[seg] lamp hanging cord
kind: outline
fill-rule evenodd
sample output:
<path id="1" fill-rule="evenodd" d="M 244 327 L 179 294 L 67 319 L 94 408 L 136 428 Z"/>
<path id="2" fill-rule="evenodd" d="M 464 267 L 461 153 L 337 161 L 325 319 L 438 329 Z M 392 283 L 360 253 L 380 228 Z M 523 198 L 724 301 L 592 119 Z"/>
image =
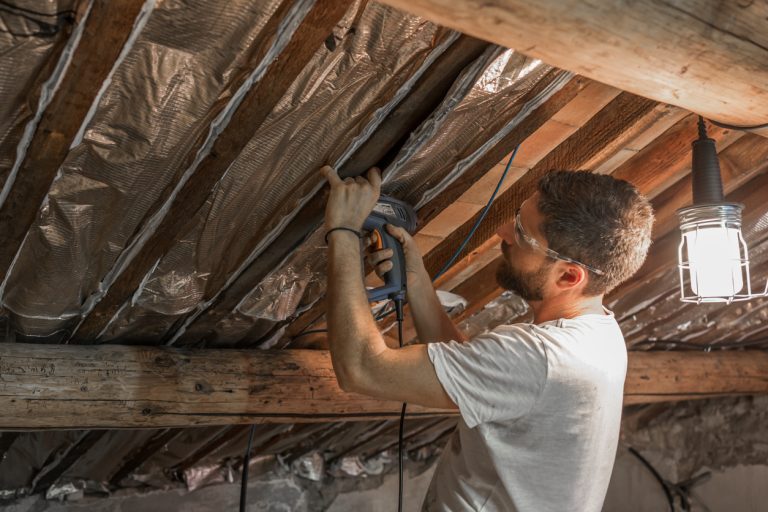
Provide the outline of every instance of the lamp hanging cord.
<path id="1" fill-rule="evenodd" d="M 749 131 L 764 129 L 768 128 L 768 123 L 758 125 L 748 126 L 742 126 L 732 125 L 725 123 L 718 122 L 711 119 L 707 119 L 710 123 L 721 128 L 732 130 Z"/>

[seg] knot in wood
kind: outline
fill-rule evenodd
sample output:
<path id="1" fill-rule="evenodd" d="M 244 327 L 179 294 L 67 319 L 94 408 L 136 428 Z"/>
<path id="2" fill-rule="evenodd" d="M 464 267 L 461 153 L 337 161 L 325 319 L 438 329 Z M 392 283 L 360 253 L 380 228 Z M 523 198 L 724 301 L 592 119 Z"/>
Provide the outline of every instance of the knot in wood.
<path id="1" fill-rule="evenodd" d="M 155 364 L 161 367 L 170 367 L 175 365 L 174 358 L 167 354 L 162 354 L 157 356 L 154 360 Z"/>

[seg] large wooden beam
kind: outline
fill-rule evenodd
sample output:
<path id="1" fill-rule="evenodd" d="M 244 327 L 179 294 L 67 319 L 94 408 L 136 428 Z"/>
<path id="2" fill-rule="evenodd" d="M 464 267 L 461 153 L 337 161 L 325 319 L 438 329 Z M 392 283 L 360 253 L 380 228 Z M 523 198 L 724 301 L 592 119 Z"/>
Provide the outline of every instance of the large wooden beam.
<path id="1" fill-rule="evenodd" d="M 278 422 L 310 422 L 336 420 L 364 420 L 397 418 L 401 405 L 344 392 L 338 387 L 328 351 L 294 350 L 262 351 L 194 350 L 116 345 L 80 346 L 0 343 L 0 402 L 3 410 L 0 429 L 136 428 Z M 768 394 L 768 351 L 704 353 L 631 352 L 626 388 L 627 403 L 640 403 L 686 396 L 713 396 L 727 394 Z M 408 416 L 419 417 L 449 414 L 449 411 L 410 406 Z M 83 439 L 83 445 L 90 445 L 99 438 L 95 435 Z M 113 480 L 128 473 L 121 469 Z M 165 442 L 165 434 L 158 437 Z"/>
<path id="2" fill-rule="evenodd" d="M 583 2 L 575 0 L 383 0 L 389 4 L 468 34 L 519 50 L 551 64 L 645 97 L 679 106 L 713 119 L 737 125 L 762 125 L 768 121 L 768 4 L 764 2 L 731 2 L 684 0 L 661 2 L 652 0 Z M 768 137 L 768 127 L 760 131 Z"/>
<path id="3" fill-rule="evenodd" d="M 97 346 L 22 344 L 2 343 L 0 347 L 0 403 L 5 411 L 0 421 L 0 429 L 37 428 L 141 428 L 276 422 L 305 422 L 396 418 L 400 411 L 400 404 L 375 400 L 361 395 L 345 393 L 338 387 L 328 351 L 233 351 L 209 350 L 187 351 L 179 349 L 110 345 Z M 441 414 L 445 412 L 412 406 L 408 413 L 415 417 Z"/>
<path id="4" fill-rule="evenodd" d="M 25 236 L 59 168 L 69 151 L 70 146 L 101 86 L 111 69 L 133 28 L 135 19 L 145 0 L 96 0 L 86 20 L 82 37 L 72 56 L 72 60 L 56 92 L 41 119 L 13 184 L 5 201 L 0 207 L 0 231 L 2 239 L 0 246 L 0 281 L 3 279 Z"/>

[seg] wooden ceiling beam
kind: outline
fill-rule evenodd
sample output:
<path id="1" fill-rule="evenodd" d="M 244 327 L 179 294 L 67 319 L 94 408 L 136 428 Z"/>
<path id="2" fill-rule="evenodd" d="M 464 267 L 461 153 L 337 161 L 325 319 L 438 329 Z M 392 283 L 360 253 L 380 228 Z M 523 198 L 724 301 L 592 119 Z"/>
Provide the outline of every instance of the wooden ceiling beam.
<path id="1" fill-rule="evenodd" d="M 8 195 L 0 208 L 0 231 L 2 238 L 0 245 L 0 282 L 4 279 L 10 266 L 35 218 L 38 211 L 72 143 L 100 89 L 103 82 L 107 77 L 133 29 L 135 19 L 144 4 L 144 0 L 96 0 L 93 4 L 86 20 L 82 35 L 60 84 L 39 122 Z"/>
<path id="2" fill-rule="evenodd" d="M 393 419 L 399 415 L 401 405 L 344 392 L 338 387 L 328 351 L 297 350 L 255 351 L 214 350 L 186 350 L 167 348 L 113 345 L 91 347 L 32 344 L 0 344 L 4 381 L 1 397 L 5 412 L 0 420 L 0 429 L 135 428 L 282 422 L 302 423 L 323 421 Z M 628 400 L 654 400 L 683 395 L 768 394 L 768 352 L 744 352 L 692 353 L 655 352 L 631 353 L 626 387 Z M 111 480 L 117 483 L 147 457 L 174 436 L 171 430 L 157 434 L 157 442 L 128 458 Z M 36 477 L 36 487 L 41 488 L 55 480 L 70 461 L 70 453 L 79 453 L 72 448 L 57 464 Z M 451 411 L 410 406 L 408 417 L 446 416 Z M 78 446 L 90 446 L 100 438 L 99 433 L 85 433 Z"/>
<path id="3" fill-rule="evenodd" d="M 388 4 L 457 30 L 522 52 L 553 65 L 642 96 L 681 107 L 719 121 L 742 126 L 764 125 L 768 119 L 768 5 L 764 2 L 702 2 L 694 0 L 667 2 L 641 0 L 628 3 L 618 0 L 611 0 L 591 3 L 574 0 L 483 0 L 383 0 Z M 768 137 L 768 126 L 759 133 Z"/>
<path id="4" fill-rule="evenodd" d="M 161 257 L 173 246 L 177 238 L 207 199 L 212 189 L 251 139 L 289 87 L 347 11 L 348 3 L 342 0 L 330 0 L 316 3 L 303 19 L 279 56 L 270 63 L 263 76 L 248 92 L 233 114 L 228 126 L 216 139 L 210 152 L 201 162 L 173 199 L 168 210 L 159 225 L 109 289 L 107 293 L 84 320 L 73 338 L 82 343 L 94 342 L 116 312 L 134 293 L 143 279 Z M 285 0 L 276 14 L 270 19 L 254 45 L 249 61 L 250 69 L 244 70 L 240 78 L 243 82 L 269 52 L 283 17 L 288 15 L 292 3 Z M 187 158 L 191 161 L 196 153 L 193 149 Z M 167 191 L 170 198 L 171 186 Z"/>

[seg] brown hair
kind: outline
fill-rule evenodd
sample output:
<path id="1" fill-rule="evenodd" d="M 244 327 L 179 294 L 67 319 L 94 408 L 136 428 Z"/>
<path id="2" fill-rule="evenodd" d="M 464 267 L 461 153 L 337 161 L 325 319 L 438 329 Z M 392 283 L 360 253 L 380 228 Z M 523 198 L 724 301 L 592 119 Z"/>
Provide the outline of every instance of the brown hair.
<path id="1" fill-rule="evenodd" d="M 588 271 L 588 280 L 584 293 L 588 295 L 598 295 L 609 291 L 633 275 L 644 262 L 651 240 L 651 230 L 654 218 L 651 204 L 634 186 L 626 181 L 586 171 L 551 171 L 537 183 L 540 196 L 538 207 L 545 219 L 542 229 L 550 248 L 562 254 L 603 271 L 603 276 Z"/>

